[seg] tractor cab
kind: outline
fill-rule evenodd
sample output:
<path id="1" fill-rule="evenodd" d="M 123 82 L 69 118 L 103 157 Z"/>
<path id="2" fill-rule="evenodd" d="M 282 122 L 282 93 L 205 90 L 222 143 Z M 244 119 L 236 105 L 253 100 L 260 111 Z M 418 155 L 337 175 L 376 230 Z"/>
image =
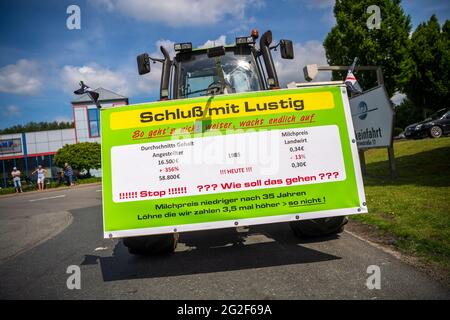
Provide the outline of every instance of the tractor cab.
<path id="1" fill-rule="evenodd" d="M 260 40 L 259 47 L 255 44 L 259 33 L 254 29 L 250 36 L 236 38 L 236 42 L 232 45 L 193 49 L 191 43 L 179 43 L 174 45 L 176 55 L 171 59 L 166 48 L 160 48 L 164 58 L 160 59 L 151 57 L 145 53 L 137 57 L 139 75 L 150 73 L 150 63 L 162 62 L 162 69 L 160 91 L 160 100 L 190 98 L 205 96 L 256 91 L 279 88 L 279 84 L 271 53 L 271 51 L 280 47 L 281 57 L 285 59 L 293 59 L 293 48 L 291 40 L 281 40 L 276 46 L 271 46 L 272 40 L 271 30 L 264 33 Z"/>
<path id="2" fill-rule="evenodd" d="M 174 60 L 175 75 L 174 84 L 175 97 L 180 98 L 189 98 L 217 94 L 236 93 L 262 90 L 263 86 L 263 79 L 258 71 L 258 66 L 249 46 L 241 47 L 232 46 L 217 50 L 220 55 L 213 57 L 208 56 L 208 50 L 202 49 L 184 53 L 178 53 Z"/>

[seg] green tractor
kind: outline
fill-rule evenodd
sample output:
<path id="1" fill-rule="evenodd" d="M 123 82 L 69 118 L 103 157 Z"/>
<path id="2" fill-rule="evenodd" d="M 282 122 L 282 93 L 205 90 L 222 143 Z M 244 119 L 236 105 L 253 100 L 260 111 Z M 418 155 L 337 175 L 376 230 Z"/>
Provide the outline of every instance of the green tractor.
<path id="1" fill-rule="evenodd" d="M 176 56 L 171 58 L 167 49 L 161 46 L 162 59 L 150 57 L 147 53 L 142 54 L 137 57 L 138 71 L 140 75 L 149 73 L 151 69 L 151 63 L 162 63 L 162 70 L 160 88 L 160 100 L 187 99 L 195 97 L 279 89 L 280 85 L 271 51 L 279 49 L 282 59 L 294 59 L 293 42 L 289 40 L 280 40 L 277 45 L 272 45 L 272 34 L 270 30 L 266 32 L 259 38 L 259 46 L 255 43 L 259 37 L 258 31 L 253 29 L 250 36 L 236 38 L 235 45 L 230 45 L 193 49 L 191 43 L 179 43 L 174 45 Z M 131 254 L 150 254 L 174 251 L 178 241 L 178 233 L 124 238 L 124 243 Z M 290 222 L 291 228 L 297 237 L 314 237 L 340 233 L 348 220 L 345 216 L 334 217 Z"/>

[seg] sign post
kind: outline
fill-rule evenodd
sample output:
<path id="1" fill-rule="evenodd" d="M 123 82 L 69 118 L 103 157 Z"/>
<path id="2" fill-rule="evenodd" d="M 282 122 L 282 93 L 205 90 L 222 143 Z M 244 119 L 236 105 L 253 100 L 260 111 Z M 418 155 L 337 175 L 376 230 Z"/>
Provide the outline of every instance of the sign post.
<path id="1" fill-rule="evenodd" d="M 221 228 L 347 215 L 367 212 L 357 146 L 346 89 L 344 84 L 312 88 L 277 90 L 158 102 L 101 109 L 104 237 L 124 237 Z"/>

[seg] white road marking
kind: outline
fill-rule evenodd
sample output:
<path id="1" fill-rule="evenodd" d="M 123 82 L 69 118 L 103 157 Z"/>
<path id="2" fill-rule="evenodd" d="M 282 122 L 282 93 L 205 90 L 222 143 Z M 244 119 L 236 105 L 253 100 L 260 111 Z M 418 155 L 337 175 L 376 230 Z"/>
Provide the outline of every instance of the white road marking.
<path id="1" fill-rule="evenodd" d="M 101 190 L 96 190 L 96 192 L 101 192 L 103 190 L 99 189 Z"/>
<path id="2" fill-rule="evenodd" d="M 93 250 L 95 251 L 101 251 L 106 250 L 109 248 L 107 247 L 98 247 Z"/>
<path id="3" fill-rule="evenodd" d="M 385 245 L 378 244 L 370 240 L 360 236 L 350 231 L 346 230 L 344 230 L 344 232 L 378 249 L 393 256 L 398 259 L 404 262 L 407 261 L 404 257 L 406 257 L 407 256 Z"/>
<path id="4" fill-rule="evenodd" d="M 66 197 L 66 195 L 57 195 L 59 196 L 47 197 L 36 199 L 31 199 L 27 201 L 31 202 L 40 201 L 52 199 L 61 198 Z"/>

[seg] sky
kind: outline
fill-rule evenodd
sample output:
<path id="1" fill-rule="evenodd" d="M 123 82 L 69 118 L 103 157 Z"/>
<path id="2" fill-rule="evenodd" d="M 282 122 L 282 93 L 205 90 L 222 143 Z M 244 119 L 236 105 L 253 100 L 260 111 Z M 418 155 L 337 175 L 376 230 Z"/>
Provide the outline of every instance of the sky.
<path id="1" fill-rule="evenodd" d="M 272 30 L 274 39 L 291 39 L 294 43 L 295 59 L 291 61 L 279 59 L 279 53 L 274 53 L 279 77 L 283 83 L 304 81 L 302 69 L 306 64 L 316 63 L 320 65 L 327 64 L 322 42 L 335 23 L 333 12 L 334 1 L 326 0 L 226 0 L 71 0 L 0 0 L 0 127 L 2 128 L 34 121 L 73 121 L 73 114 L 70 102 L 76 99 L 72 92 L 78 88 L 78 82 L 83 79 L 91 88 L 103 87 L 129 97 L 130 103 L 139 103 L 159 99 L 160 64 L 152 65 L 152 72 L 144 76 L 137 75 L 136 55 L 147 51 L 153 57 L 160 57 L 159 46 L 163 45 L 173 53 L 173 44 L 177 42 L 192 42 L 194 47 L 234 43 L 235 37 L 249 35 L 251 28 L 257 28 L 261 34 L 266 30 Z M 402 0 L 402 8 L 411 17 L 413 28 L 435 13 L 441 23 L 446 19 L 450 19 L 450 1 L 440 0 Z M 68 29 L 66 22 L 72 12 L 66 13 L 69 5 L 77 5 L 80 9 L 80 29 Z"/>

